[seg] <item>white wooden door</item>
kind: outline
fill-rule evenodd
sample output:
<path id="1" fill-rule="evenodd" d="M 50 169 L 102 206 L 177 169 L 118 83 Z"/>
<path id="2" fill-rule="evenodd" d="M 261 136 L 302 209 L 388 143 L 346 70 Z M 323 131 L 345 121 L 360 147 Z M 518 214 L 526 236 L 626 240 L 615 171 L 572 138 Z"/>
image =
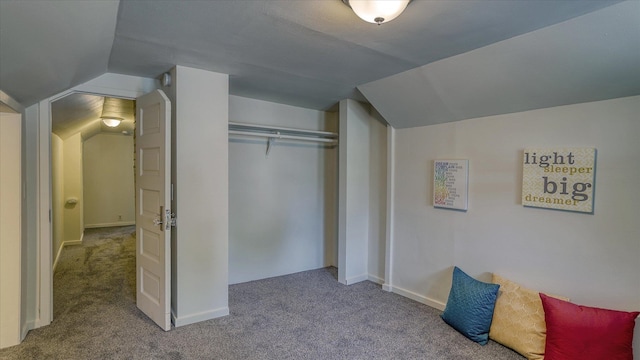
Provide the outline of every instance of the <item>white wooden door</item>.
<path id="1" fill-rule="evenodd" d="M 171 104 L 166 95 L 160 90 L 155 91 L 142 96 L 136 100 L 136 245 L 136 302 L 139 309 L 166 331 L 171 329 L 170 309 L 171 279 L 170 247 L 171 231 L 170 189 L 171 157 Z"/>

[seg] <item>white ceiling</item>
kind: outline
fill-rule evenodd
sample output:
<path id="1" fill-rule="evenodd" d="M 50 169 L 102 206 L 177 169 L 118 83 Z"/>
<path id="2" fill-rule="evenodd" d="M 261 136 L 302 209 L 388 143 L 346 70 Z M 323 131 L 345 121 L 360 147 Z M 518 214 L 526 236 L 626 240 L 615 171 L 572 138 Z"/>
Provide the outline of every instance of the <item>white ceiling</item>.
<path id="1" fill-rule="evenodd" d="M 363 22 L 340 0 L 201 1 L 89 0 L 12 1 L 0 0 L 0 89 L 26 106 L 108 72 L 156 78 L 176 64 L 229 74 L 231 94 L 317 109 L 328 109 L 344 98 L 368 100 L 385 115 L 401 126 L 414 126 L 443 121 L 439 114 L 426 111 L 419 122 L 404 122 L 405 115 L 394 116 L 384 102 L 363 97 L 357 88 L 373 88 L 375 81 L 387 78 L 414 69 L 424 74 L 424 65 L 452 63 L 451 67 L 462 66 L 471 74 L 474 70 L 473 56 L 459 64 L 458 58 L 479 49 L 483 63 L 493 64 L 496 77 L 516 77 L 521 98 L 528 99 L 525 107 L 541 107 L 548 103 L 542 91 L 527 91 L 528 81 L 538 79 L 546 67 L 570 70 L 551 73 L 542 80 L 557 87 L 595 69 L 603 72 L 589 76 L 575 85 L 593 89 L 562 97 L 565 101 L 582 102 L 609 96 L 638 95 L 637 76 L 636 51 L 640 43 L 638 25 L 628 24 L 628 18 L 640 19 L 637 1 L 588 1 L 513 0 L 437 1 L 414 0 L 397 20 L 379 26 Z M 613 60 L 614 66 L 581 66 L 572 74 L 572 63 L 585 64 L 590 54 L 571 50 L 572 43 L 553 42 L 549 35 L 529 37 L 517 54 L 509 52 L 519 46 L 500 47 L 501 41 L 516 41 L 527 34 L 538 34 L 554 24 L 576 21 L 624 5 L 632 14 L 618 14 L 626 31 L 623 42 L 630 46 L 626 51 L 595 57 L 596 62 Z M 467 88 L 460 76 L 451 81 L 446 94 L 424 93 L 415 100 L 424 103 L 444 102 L 450 107 L 462 106 L 452 94 Z M 593 23 L 588 26 L 591 38 L 581 39 L 580 49 L 610 51 L 610 47 L 596 45 L 616 40 L 620 33 L 597 33 L 601 24 Z M 484 87 L 496 97 L 507 96 L 514 90 L 510 85 L 494 89 Z M 512 112 L 506 101 L 493 104 L 492 113 Z M 387 94 L 403 88 L 404 79 L 385 85 Z M 461 115 L 445 117 L 444 122 L 475 115 L 460 109 Z M 627 83 L 608 83 L 609 78 L 621 79 L 625 74 L 631 75 Z M 530 71 L 533 59 L 545 56 L 545 62 L 534 62 L 536 71 Z M 480 49 L 497 43 L 499 52 Z M 595 21 L 617 21 L 610 17 L 594 17 Z M 403 91 L 412 86 L 409 79 Z M 484 98 L 472 98 L 479 104 Z"/>

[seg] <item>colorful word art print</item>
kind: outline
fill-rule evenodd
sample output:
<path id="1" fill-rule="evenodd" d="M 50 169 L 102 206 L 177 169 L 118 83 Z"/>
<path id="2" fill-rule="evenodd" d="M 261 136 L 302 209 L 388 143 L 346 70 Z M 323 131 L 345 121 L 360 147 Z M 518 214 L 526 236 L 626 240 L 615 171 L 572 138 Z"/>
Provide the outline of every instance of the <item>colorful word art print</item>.
<path id="1" fill-rule="evenodd" d="M 433 201 L 433 207 L 446 208 L 461 210 L 467 210 L 468 203 L 467 199 L 468 185 L 468 160 L 436 160 L 434 163 L 434 178 Z"/>
<path id="2" fill-rule="evenodd" d="M 523 161 L 522 204 L 527 206 L 589 213 L 593 213 L 595 182 L 596 158 L 597 152 L 595 148 L 528 148 L 524 150 Z"/>

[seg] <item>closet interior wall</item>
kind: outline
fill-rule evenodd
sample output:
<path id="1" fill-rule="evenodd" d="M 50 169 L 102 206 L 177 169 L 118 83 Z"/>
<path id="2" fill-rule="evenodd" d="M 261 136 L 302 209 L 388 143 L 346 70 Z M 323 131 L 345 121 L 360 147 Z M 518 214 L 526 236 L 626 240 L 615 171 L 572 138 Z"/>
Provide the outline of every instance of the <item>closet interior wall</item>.
<path id="1" fill-rule="evenodd" d="M 329 266 L 337 266 L 337 163 L 338 149 L 335 144 L 285 139 L 277 139 L 266 154 L 268 138 L 247 136 L 229 136 L 229 283 L 233 284 Z M 229 122 L 321 131 L 338 132 L 338 113 L 307 109 L 230 95 L 229 104 Z"/>

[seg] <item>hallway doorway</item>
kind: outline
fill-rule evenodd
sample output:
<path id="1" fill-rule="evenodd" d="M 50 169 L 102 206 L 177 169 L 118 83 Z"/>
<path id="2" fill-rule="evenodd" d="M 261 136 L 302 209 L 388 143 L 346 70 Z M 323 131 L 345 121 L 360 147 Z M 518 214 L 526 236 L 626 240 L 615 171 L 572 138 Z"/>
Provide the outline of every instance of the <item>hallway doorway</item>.
<path id="1" fill-rule="evenodd" d="M 96 238 L 123 238 L 118 233 L 131 227 L 135 236 L 134 131 L 135 101 L 82 93 L 73 93 L 51 102 L 51 186 L 52 211 L 51 218 L 52 234 L 51 238 L 53 294 L 53 318 L 60 313 L 60 309 L 67 307 L 67 300 L 62 300 L 63 304 L 58 304 L 60 297 L 59 283 L 66 281 L 58 275 L 67 273 L 58 269 L 61 261 L 72 253 L 84 249 L 86 257 L 82 263 L 91 267 L 92 275 L 99 281 L 103 280 L 100 271 L 109 270 L 88 262 L 96 247 Z M 121 119 L 115 127 L 108 126 L 102 117 L 109 103 L 109 112 Z M 78 288 L 82 289 L 86 283 L 82 282 Z M 105 263 L 104 259 L 96 264 Z M 135 291 L 135 276 L 133 283 Z M 107 272 L 103 275 L 109 277 Z"/>

